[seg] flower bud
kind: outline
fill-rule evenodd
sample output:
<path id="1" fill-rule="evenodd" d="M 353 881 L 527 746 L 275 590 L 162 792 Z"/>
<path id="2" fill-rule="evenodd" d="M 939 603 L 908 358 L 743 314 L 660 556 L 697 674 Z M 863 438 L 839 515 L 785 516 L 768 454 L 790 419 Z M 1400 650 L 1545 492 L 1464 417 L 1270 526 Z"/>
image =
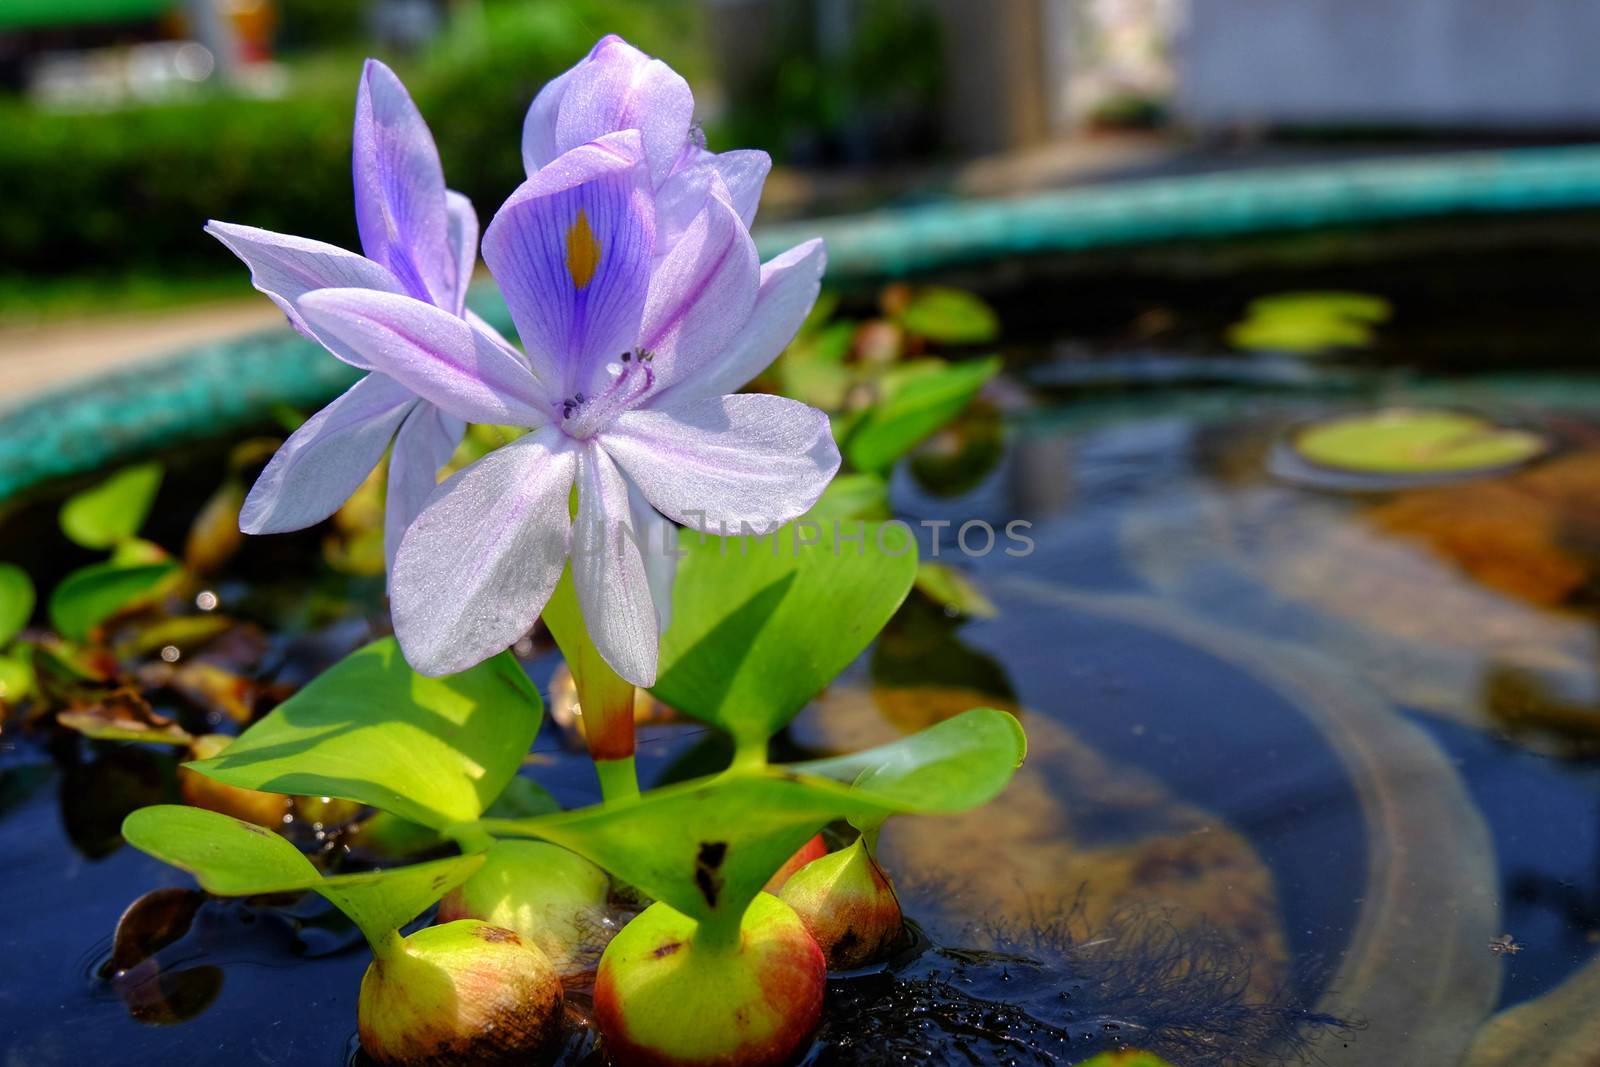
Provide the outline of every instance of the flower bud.
<path id="1" fill-rule="evenodd" d="M 737 936 L 724 946 L 697 937 L 701 927 L 694 920 L 659 901 L 637 916 L 614 938 L 601 959 L 594 990 L 594 1015 L 608 1055 L 621 1067 L 687 1067 L 712 1063 L 724 1067 L 779 1067 L 792 1061 L 820 1021 L 826 976 L 822 954 L 795 913 L 774 895 L 759 893 L 742 918 Z"/>
<path id="2" fill-rule="evenodd" d="M 588 969 L 603 942 L 609 881 L 603 870 L 569 850 L 545 842 L 501 840 L 486 853 L 483 866 L 441 901 L 437 915 L 440 923 L 467 918 L 482 920 L 516 932 L 546 955 L 558 974 L 568 975 Z"/>
<path id="3" fill-rule="evenodd" d="M 361 984 L 357 1025 L 364 1052 L 382 1065 L 526 1064 L 536 1061 L 555 1044 L 562 1012 L 563 986 L 545 955 L 512 931 L 473 919 L 424 928 L 396 942 L 370 965 Z"/>
<path id="4" fill-rule="evenodd" d="M 891 952 L 903 931 L 903 915 L 892 884 L 867 848 L 864 840 L 859 838 L 851 846 L 815 860 L 790 877 L 779 896 L 793 908 L 824 953 L 829 970 L 849 970 L 876 962 Z"/>
<path id="5" fill-rule="evenodd" d="M 285 795 L 228 785 L 180 765 L 177 774 L 180 793 L 185 803 L 273 829 L 279 828 L 290 810 L 291 798 Z M 189 745 L 190 758 L 197 760 L 209 759 L 221 753 L 234 739 L 226 735 L 208 734 L 194 738 Z"/>

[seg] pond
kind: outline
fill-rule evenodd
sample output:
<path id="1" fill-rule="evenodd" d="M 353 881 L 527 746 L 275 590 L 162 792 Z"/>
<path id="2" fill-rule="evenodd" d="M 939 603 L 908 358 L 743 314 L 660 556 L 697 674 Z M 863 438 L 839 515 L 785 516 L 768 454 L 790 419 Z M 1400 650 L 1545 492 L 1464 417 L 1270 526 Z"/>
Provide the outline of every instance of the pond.
<path id="1" fill-rule="evenodd" d="M 892 739 L 978 704 L 1015 711 L 1029 735 L 1029 760 L 997 801 L 968 815 L 891 821 L 879 845 L 916 935 L 886 964 L 835 976 L 809 1063 L 1073 1063 L 1110 1048 L 1139 1046 L 1181 1064 L 1493 1064 L 1577 1062 L 1600 983 L 1600 763 L 1600 380 L 1592 376 L 1600 335 L 1561 279 L 1586 268 L 1600 220 L 1577 215 L 1519 223 L 1334 234 L 973 271 L 950 280 L 984 288 L 1004 324 L 1004 369 L 963 417 L 893 469 L 892 511 L 970 583 L 956 607 L 916 591 L 873 646 L 777 740 L 788 756 L 842 753 Z M 369 958 L 352 923 L 312 894 L 230 900 L 189 893 L 191 878 L 121 843 L 117 828 L 131 809 L 180 797 L 178 748 L 82 737 L 49 721 L 10 719 L 0 740 L 0 848 L 8 858 L 0 953 L 13 977 L 0 994 L 0 1041 L 13 1063 L 362 1062 L 355 1034 L 356 989 Z M 226 545 L 186 614 L 231 619 L 202 635 L 129 632 L 123 665 L 155 706 L 193 732 L 230 732 L 387 628 L 381 563 L 350 512 L 316 530 Z M 1470 410 L 1539 437 L 1543 455 L 1474 477 L 1339 486 L 1285 473 L 1281 450 L 1296 428 L 1330 414 L 1398 405 Z M 1334 291 L 1379 297 L 1387 307 L 1336 352 L 1284 353 L 1281 332 L 1259 349 L 1236 329 L 1260 297 Z M 264 459 L 248 434 L 163 456 L 167 475 L 141 536 L 176 550 L 216 488 Z M 60 541 L 59 502 L 88 481 L 39 491 L 0 518 L 0 557 L 23 566 L 43 590 L 95 556 Z M 730 751 L 707 727 L 657 709 L 640 729 L 640 774 L 646 785 L 717 770 Z M 283 833 L 334 866 L 384 863 L 386 846 L 350 809 L 297 805 Z M 523 769 L 567 807 L 598 800 L 594 772 L 569 721 L 555 715 Z M 558 651 L 538 631 L 515 650 L 552 711 L 568 699 Z M 962 526 L 1025 522 L 1030 551 L 962 551 Z M 564 1063 L 602 1062 L 587 1029 L 573 1026 Z M 588 1004 L 582 981 L 570 988 L 569 1019 L 581 1025 Z"/>

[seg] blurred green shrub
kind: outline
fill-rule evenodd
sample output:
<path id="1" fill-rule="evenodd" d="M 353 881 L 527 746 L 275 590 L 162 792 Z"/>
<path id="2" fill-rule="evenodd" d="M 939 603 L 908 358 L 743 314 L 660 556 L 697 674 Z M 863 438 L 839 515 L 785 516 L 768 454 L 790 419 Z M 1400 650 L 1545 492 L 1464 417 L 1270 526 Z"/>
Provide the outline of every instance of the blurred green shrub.
<path id="1" fill-rule="evenodd" d="M 16 276 L 149 273 L 198 275 L 232 268 L 230 254 L 200 231 L 207 218 L 219 218 L 357 247 L 350 187 L 350 132 L 358 69 L 353 64 L 340 85 L 318 76 L 280 100 L 256 100 L 222 96 L 100 113 L 45 113 L 17 101 L 0 101 L 0 274 Z M 519 146 L 523 114 L 539 86 L 581 57 L 603 32 L 618 32 L 691 74 L 700 66 L 689 0 L 506 0 L 464 9 L 447 33 L 424 55 L 397 65 L 438 139 L 448 181 L 472 198 L 483 223 L 523 177 Z"/>

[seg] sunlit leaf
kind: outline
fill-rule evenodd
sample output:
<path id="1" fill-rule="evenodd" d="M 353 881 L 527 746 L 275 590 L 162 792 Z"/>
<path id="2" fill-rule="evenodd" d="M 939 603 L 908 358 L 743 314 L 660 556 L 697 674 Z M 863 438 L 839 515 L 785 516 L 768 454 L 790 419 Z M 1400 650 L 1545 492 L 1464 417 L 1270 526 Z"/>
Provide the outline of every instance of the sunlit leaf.
<path id="1" fill-rule="evenodd" d="M 918 360 L 885 375 L 883 397 L 858 420 L 843 443 L 844 458 L 858 471 L 884 471 L 909 450 L 959 415 L 1000 367 L 998 357 L 952 364 L 937 360 Z"/>
<path id="2" fill-rule="evenodd" d="M 775 366 L 784 394 L 826 410 L 836 409 L 842 404 L 855 375 L 845 361 L 855 335 L 856 324 L 852 322 L 836 322 L 821 328 L 813 334 L 801 336 L 787 349 Z"/>
<path id="3" fill-rule="evenodd" d="M 237 478 L 228 478 L 213 494 L 200 509 L 191 524 L 184 547 L 184 560 L 189 569 L 198 574 L 207 574 L 220 570 L 242 545 L 244 536 L 239 527 L 239 515 L 246 497 L 245 485 Z"/>
<path id="4" fill-rule="evenodd" d="M 62 711 L 56 716 L 58 723 L 94 740 L 112 740 L 187 745 L 193 737 L 173 719 L 155 712 L 141 699 L 119 698 L 118 694 L 109 694 L 106 700 L 92 706 Z"/>
<path id="5" fill-rule="evenodd" d="M 999 321 L 992 309 L 976 295 L 957 289 L 941 287 L 926 287 L 917 291 L 896 318 L 909 332 L 939 343 L 954 344 L 983 343 L 996 339 L 999 332 Z"/>
<path id="6" fill-rule="evenodd" d="M 0 563 L 0 647 L 6 644 L 31 620 L 36 598 L 34 585 L 26 572 L 12 564 Z"/>
<path id="7" fill-rule="evenodd" d="M 112 562 L 93 564 L 72 572 L 53 590 L 49 603 L 49 613 L 52 624 L 62 635 L 73 640 L 83 640 L 93 628 L 113 616 L 142 603 L 179 572 L 177 563 L 167 562 L 125 565 Z"/>
<path id="8" fill-rule="evenodd" d="M 792 524 L 765 538 L 705 538 L 686 530 L 679 543 L 684 551 L 674 587 L 672 623 L 662 639 L 656 696 L 668 705 L 719 726 L 747 745 L 766 741 L 864 649 L 907 595 L 916 574 L 916 547 L 904 526 L 845 521 Z"/>
<path id="9" fill-rule="evenodd" d="M 204 889 L 217 895 L 246 896 L 311 889 L 323 895 L 350 917 L 375 944 L 402 926 L 471 875 L 484 862 L 480 855 L 457 856 L 432 862 L 377 871 L 324 877 L 294 845 L 270 830 L 226 815 L 182 805 L 155 805 L 132 812 L 123 822 L 123 837 L 138 849 L 193 874 Z"/>
<path id="10" fill-rule="evenodd" d="M 0 701 L 16 702 L 31 694 L 34 689 L 34 672 L 29 659 L 22 655 L 0 655 Z"/>
<path id="11" fill-rule="evenodd" d="M 1442 409 L 1396 408 L 1327 419 L 1300 430 L 1292 440 L 1297 453 L 1310 462 L 1335 469 L 1372 473 L 1417 474 L 1493 469 L 1522 463 L 1543 453 L 1548 446 L 1544 438 L 1531 432 L 1498 426 L 1485 418 L 1465 412 Z"/>
<path id="12" fill-rule="evenodd" d="M 1388 319 L 1391 310 L 1386 300 L 1368 294 L 1332 291 L 1328 292 L 1297 292 L 1278 294 L 1252 301 L 1244 319 L 1230 328 L 1228 335 L 1229 343 L 1239 349 L 1307 353 L 1336 348 L 1361 348 L 1369 346 L 1375 338 L 1374 326 Z"/>
<path id="13" fill-rule="evenodd" d="M 718 776 L 651 790 L 635 803 L 605 805 L 527 820 L 485 820 L 483 826 L 492 833 L 534 836 L 563 845 L 674 908 L 701 919 L 735 920 L 783 862 L 827 823 L 842 818 L 870 826 L 895 813 L 954 813 L 986 803 L 1002 790 L 1025 755 L 1026 745 L 1019 723 L 1007 712 L 976 708 L 912 736 L 853 756 L 795 765 L 737 769 Z"/>
<path id="14" fill-rule="evenodd" d="M 476 818 L 512 778 L 536 735 L 543 710 L 538 693 L 510 653 L 501 654 L 462 673 L 444 678 L 427 678 L 412 671 L 393 639 L 383 639 L 355 652 L 318 677 L 239 737 L 221 756 L 188 765 L 194 770 L 231 785 L 282 793 L 335 797 L 362 802 L 436 829 Z"/>
<path id="15" fill-rule="evenodd" d="M 95 486 L 72 495 L 63 505 L 59 514 L 60 526 L 69 539 L 86 548 L 107 549 L 136 534 L 146 518 L 161 483 L 163 470 L 159 463 L 145 463 L 119 471 Z"/>
<path id="16" fill-rule="evenodd" d="M 1079 1067 L 1173 1067 L 1168 1062 L 1151 1053 L 1134 1050 L 1120 1050 L 1102 1053 L 1082 1063 Z"/>

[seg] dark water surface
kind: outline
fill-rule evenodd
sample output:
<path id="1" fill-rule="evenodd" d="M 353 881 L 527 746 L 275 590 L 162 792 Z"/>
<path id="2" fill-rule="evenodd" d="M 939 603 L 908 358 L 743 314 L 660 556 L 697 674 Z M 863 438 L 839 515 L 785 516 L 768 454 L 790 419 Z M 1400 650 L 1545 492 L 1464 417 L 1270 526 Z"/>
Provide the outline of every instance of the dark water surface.
<path id="1" fill-rule="evenodd" d="M 1033 750 L 1014 787 L 989 810 L 954 819 L 891 822 L 883 852 L 921 934 L 890 967 L 836 979 L 812 1063 L 1071 1063 L 1119 1043 L 1154 1048 L 1181 1064 L 1510 1064 L 1533 1061 L 1525 1032 L 1495 1014 L 1525 1005 L 1542 1040 L 1582 1042 L 1600 964 L 1600 454 L 1600 334 L 1560 280 L 1593 256 L 1592 223 L 1566 231 L 1546 221 L 1501 237 L 1459 236 L 1374 263 L 1354 236 L 1340 257 L 1244 248 L 1231 272 L 1135 263 L 1120 285 L 1040 272 L 1000 302 L 1016 341 L 1005 379 L 963 427 L 896 471 L 891 498 L 904 519 L 951 519 L 938 546 L 996 605 L 994 618 L 956 618 L 914 595 L 873 649 L 782 740 L 795 755 L 870 745 L 981 702 L 1018 710 Z M 175 796 L 173 752 L 10 726 L 0 738 L 0 965 L 0 1064 L 345 1063 L 354 1052 L 355 996 L 368 953 L 341 917 L 312 901 L 206 901 L 138 983 L 108 977 L 113 932 L 125 907 L 153 888 L 191 886 L 189 877 L 120 844 L 115 830 L 128 809 Z M 1527 470 L 1444 488 L 1345 495 L 1276 481 L 1266 461 L 1285 429 L 1319 414 L 1390 401 L 1462 404 L 1548 432 L 1557 449 Z M 253 676 L 298 682 L 383 630 L 380 581 L 333 575 L 315 532 L 249 542 L 216 590 L 222 611 L 272 628 Z M 1398 312 L 1373 351 L 1335 360 L 1229 352 L 1221 332 L 1252 296 L 1315 285 L 1384 294 Z M 0 517 L 0 556 L 30 568 L 43 588 L 90 557 L 60 546 L 49 497 Z M 216 448 L 175 456 L 148 536 L 173 547 L 224 467 Z M 699 726 L 648 727 L 640 752 L 646 781 L 715 769 L 721 746 Z M 591 768 L 554 727 L 545 729 L 532 773 L 565 804 L 595 800 Z M 967 519 L 1031 521 L 1032 554 L 963 557 L 954 532 Z M 988 420 L 998 420 L 1003 447 L 993 465 L 952 462 Z M 536 649 L 528 670 L 547 692 L 557 658 Z M 586 1040 L 574 1039 L 571 1061 L 595 1057 Z"/>

